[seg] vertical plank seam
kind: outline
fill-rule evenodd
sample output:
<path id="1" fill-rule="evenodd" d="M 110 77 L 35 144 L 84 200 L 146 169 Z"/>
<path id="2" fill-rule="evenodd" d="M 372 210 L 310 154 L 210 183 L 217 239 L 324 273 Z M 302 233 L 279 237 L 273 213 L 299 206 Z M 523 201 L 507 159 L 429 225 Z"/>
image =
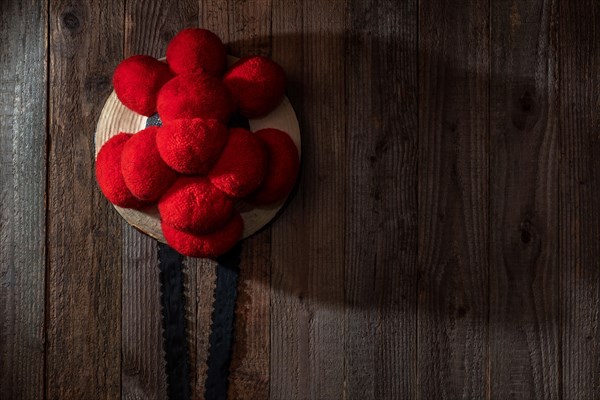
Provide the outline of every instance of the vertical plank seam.
<path id="1" fill-rule="evenodd" d="M 486 391 L 486 399 L 491 400 L 492 396 L 491 389 L 491 348 L 490 336 L 491 304 L 492 304 L 490 271 L 491 259 L 491 242 L 490 238 L 491 224 L 491 197 L 490 193 L 491 183 L 491 156 L 490 152 L 491 148 L 491 125 L 492 121 L 491 114 L 492 106 L 491 101 L 492 79 L 492 50 L 493 41 L 492 38 L 493 31 L 492 26 L 493 25 L 491 12 L 492 6 L 492 0 L 488 0 L 488 94 L 488 98 L 487 129 L 488 127 L 486 146 L 487 144 L 487 172 L 488 182 L 487 189 L 488 193 L 487 198 L 487 275 L 487 292 L 486 333 L 486 375 L 485 379 Z"/>
<path id="2" fill-rule="evenodd" d="M 416 198 L 417 209 L 416 216 L 417 235 L 416 242 L 416 257 L 415 280 L 414 284 L 415 296 L 414 300 L 415 320 L 414 331 L 415 329 L 414 345 L 415 349 L 414 354 L 413 377 L 413 396 L 415 400 L 418 400 L 419 394 L 418 388 L 419 378 L 419 322 L 420 318 L 419 307 L 419 291 L 421 264 L 420 255 L 420 233 L 421 228 L 420 221 L 420 188 L 421 182 L 419 178 L 420 174 L 420 80 L 420 25 L 421 21 L 420 18 L 421 0 L 416 0 L 416 8 L 415 12 L 416 24 L 416 81 L 416 123 L 417 135 L 416 142 L 416 161 L 417 173 Z"/>
<path id="3" fill-rule="evenodd" d="M 343 69 L 344 95 L 344 152 L 344 159 L 345 163 L 344 168 L 345 178 L 348 176 L 348 145 L 349 101 L 348 68 L 348 64 L 345 59 L 349 50 L 348 31 L 348 19 L 352 18 L 349 10 L 348 1 L 345 2 L 344 29 L 344 41 L 343 45 L 344 51 Z M 346 270 L 349 262 L 346 245 L 347 241 L 344 239 L 342 278 L 343 285 L 342 292 L 342 303 L 343 307 L 342 314 L 342 348 L 344 349 L 342 362 L 343 370 L 343 383 L 342 392 L 343 400 L 347 400 L 347 381 L 348 377 L 347 354 L 347 326 L 348 322 L 347 285 L 347 277 Z M 344 233 L 348 232 L 347 204 L 348 184 L 348 178 L 344 180 Z"/>
<path id="4" fill-rule="evenodd" d="M 555 10 L 556 16 L 553 20 L 555 27 L 551 29 L 554 41 L 554 52 L 555 84 L 553 94 L 557 103 L 556 105 L 558 114 L 556 132 L 557 137 L 556 142 L 557 172 L 556 176 L 557 184 L 557 208 L 556 215 L 557 219 L 556 228 L 556 234 L 557 246 L 556 253 L 558 270 L 557 273 L 557 285 L 556 289 L 558 300 L 557 299 L 558 342 L 558 395 L 559 399 L 564 399 L 563 352 L 563 345 L 564 331 L 562 321 L 562 305 L 563 298 L 561 289 L 562 285 L 561 263 L 562 257 L 561 225 L 562 221 L 561 214 L 562 207 L 561 206 L 561 166 L 563 162 L 563 158 L 561 154 L 562 146 L 562 100 L 561 96 L 562 90 L 562 82 L 560 69 L 562 64 L 561 37 L 560 25 L 561 13 L 560 1 L 557 1 Z"/>
<path id="5" fill-rule="evenodd" d="M 47 332 L 49 317 L 50 292 L 49 289 L 50 283 L 48 277 L 50 273 L 48 266 L 50 265 L 49 258 L 49 218 L 48 201 L 50 170 L 49 166 L 51 137 L 50 136 L 50 121 L 51 115 L 50 92 L 50 73 L 51 69 L 50 44 L 50 17 L 51 17 L 49 0 L 44 1 L 46 9 L 45 43 L 46 47 L 46 96 L 45 141 L 45 185 L 44 208 L 45 212 L 44 259 L 45 263 L 44 268 L 44 325 L 42 330 L 44 351 L 42 364 L 43 370 L 43 377 L 42 388 L 44 400 L 48 398 L 47 369 L 48 347 Z"/>

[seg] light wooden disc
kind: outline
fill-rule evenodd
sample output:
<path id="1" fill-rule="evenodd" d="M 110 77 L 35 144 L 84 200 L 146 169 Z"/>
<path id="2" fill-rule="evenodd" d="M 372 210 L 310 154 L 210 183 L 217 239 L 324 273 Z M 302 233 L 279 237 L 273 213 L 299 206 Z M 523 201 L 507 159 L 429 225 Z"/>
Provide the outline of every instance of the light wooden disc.
<path id="1" fill-rule="evenodd" d="M 118 99 L 114 91 L 108 97 L 99 118 L 95 135 L 95 152 L 96 156 L 104 143 L 113 136 L 120 132 L 135 133 L 145 128 L 147 117 L 138 114 L 125 107 Z M 252 132 L 265 128 L 276 128 L 288 133 L 298 148 L 299 156 L 301 149 L 301 139 L 299 126 L 297 118 L 289 99 L 285 97 L 282 103 L 272 112 L 264 118 L 248 120 Z M 132 226 L 161 242 L 166 243 L 162 232 L 157 206 L 152 206 L 142 210 L 128 209 L 114 206 L 121 216 Z M 243 217 L 244 223 L 243 239 L 255 233 L 271 221 L 284 204 L 285 200 L 280 203 L 264 207 L 255 207 L 241 201 L 236 203 L 236 207 Z M 230 65 L 238 59 L 230 56 L 229 61 Z"/>

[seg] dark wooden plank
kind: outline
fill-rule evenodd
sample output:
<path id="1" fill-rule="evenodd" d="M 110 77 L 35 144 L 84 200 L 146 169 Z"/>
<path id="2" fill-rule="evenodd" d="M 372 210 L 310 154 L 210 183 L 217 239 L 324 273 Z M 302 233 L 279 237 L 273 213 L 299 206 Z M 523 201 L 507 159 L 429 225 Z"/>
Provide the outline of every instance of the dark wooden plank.
<path id="1" fill-rule="evenodd" d="M 116 398 L 121 395 L 121 219 L 97 188 L 94 173 L 94 129 L 104 100 L 111 91 L 111 73 L 122 54 L 123 36 L 123 5 L 119 1 L 90 1 L 76 3 L 58 0 L 50 5 L 50 62 L 48 194 L 47 334 L 46 363 L 46 394 L 49 399 Z"/>
<path id="2" fill-rule="evenodd" d="M 209 353 L 209 339 L 212 317 L 212 313 L 216 280 L 216 265 L 214 261 L 205 259 L 190 258 L 186 260 L 185 277 L 185 284 L 187 327 L 189 347 L 191 383 L 193 399 L 204 399 L 208 355 Z"/>
<path id="3" fill-rule="evenodd" d="M 155 0 L 150 2 L 139 0 L 126 1 L 125 14 L 125 31 L 124 56 L 126 57 L 136 54 L 146 54 L 158 58 L 165 57 L 167 44 L 182 29 L 188 27 L 197 27 L 200 7 L 196 0 L 179 0 L 175 1 L 161 0 Z"/>
<path id="4" fill-rule="evenodd" d="M 484 398 L 486 393 L 488 274 L 487 250 L 488 246 L 488 129 L 489 11 L 487 2 L 471 1 L 458 2 L 425 0 L 420 2 L 419 46 L 420 50 L 419 79 L 419 267 L 418 304 L 418 398 L 437 399 Z"/>
<path id="5" fill-rule="evenodd" d="M 560 322 L 562 338 L 562 380 L 561 384 L 563 398 L 593 399 L 599 395 L 600 380 L 600 240 L 600 139 L 598 135 L 600 94 L 600 78 L 597 71 L 600 60 L 600 31 L 597 26 L 600 15 L 600 3 L 588 0 L 575 2 L 561 2 L 559 26 L 560 50 L 560 130 L 558 135 L 559 169 L 559 184 L 560 302 Z"/>
<path id="6" fill-rule="evenodd" d="M 0 6 L 0 399 L 37 399 L 43 397 L 44 385 L 45 210 L 46 166 L 46 152 L 47 40 L 47 2 L 37 2 L 1 1 Z"/>
<path id="7" fill-rule="evenodd" d="M 240 278 L 238 284 L 238 296 L 236 308 L 233 351 L 229 378 L 228 399 L 267 399 L 269 395 L 270 341 L 270 295 L 269 284 L 271 264 L 269 260 L 271 231 L 266 230 L 251 238 L 244 241 L 242 249 L 242 260 L 240 266 Z"/>
<path id="8" fill-rule="evenodd" d="M 530 399 L 534 398 L 559 399 L 559 348 L 558 293 L 558 177 L 557 140 L 558 128 L 556 31 L 557 1 L 492 1 L 491 16 L 490 151 L 490 389 L 492 398 Z"/>
<path id="9" fill-rule="evenodd" d="M 414 397 L 416 365 L 416 316 L 415 312 L 417 275 L 417 161 L 418 156 L 417 103 L 417 42 L 418 10 L 416 1 L 351 1 L 348 6 L 349 16 L 346 76 L 347 98 L 347 153 L 346 230 L 345 297 L 346 301 L 345 326 L 346 399 L 394 399 Z"/>
<path id="10" fill-rule="evenodd" d="M 271 310 L 271 380 L 270 397 L 274 399 L 341 399 L 344 395 L 344 291 L 346 204 L 346 146 L 345 51 L 347 12 L 345 0 L 316 3 L 295 1 L 277 5 L 273 10 L 273 22 L 278 30 L 273 32 L 274 58 L 282 63 L 289 77 L 289 95 L 298 115 L 303 136 L 303 162 L 299 189 L 286 210 L 273 226 L 272 241 Z"/>
<path id="11" fill-rule="evenodd" d="M 157 242 L 127 225 L 123 221 L 122 291 L 122 337 L 121 342 L 122 382 L 121 397 L 127 399 L 166 399 L 166 390 L 165 357 L 164 359 L 157 253 Z"/>
<path id="12" fill-rule="evenodd" d="M 268 397 L 269 365 L 269 317 L 270 293 L 268 280 L 270 273 L 269 255 L 271 230 L 268 228 L 243 242 L 234 330 L 234 339 L 230 369 L 228 393 L 229 398 L 242 399 L 260 399 Z M 229 54 L 239 56 L 258 54 L 270 56 L 270 20 L 271 0 L 251 2 L 232 0 L 226 2 L 218 1 L 201 1 L 200 12 L 200 26 L 210 29 L 219 35 L 227 46 Z M 198 302 L 197 309 L 200 315 L 207 315 L 207 307 L 212 312 L 212 302 Z M 205 323 L 198 320 L 198 324 Z"/>
<path id="13" fill-rule="evenodd" d="M 167 395 L 162 330 L 160 297 L 156 240 L 140 233 L 123 222 L 123 280 L 122 347 L 123 379 L 122 397 L 134 399 L 164 399 Z M 125 2 L 125 27 L 124 52 L 121 59 L 136 54 L 147 54 L 158 58 L 165 57 L 167 44 L 176 33 L 185 27 L 196 26 L 198 18 L 198 2 L 189 0 L 169 1 L 144 1 L 134 0 Z"/>

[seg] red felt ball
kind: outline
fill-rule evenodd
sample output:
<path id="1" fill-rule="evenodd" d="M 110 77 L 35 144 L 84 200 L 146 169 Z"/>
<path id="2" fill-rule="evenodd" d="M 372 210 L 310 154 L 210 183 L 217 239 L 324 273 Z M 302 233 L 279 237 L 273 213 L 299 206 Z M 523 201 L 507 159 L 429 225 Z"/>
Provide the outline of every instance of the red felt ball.
<path id="1" fill-rule="evenodd" d="M 258 190 L 247 199 L 251 203 L 257 205 L 263 205 L 275 203 L 284 199 L 292 189 L 295 183 L 299 170 L 300 162 L 297 148 L 293 141 L 287 133 L 277 129 L 271 128 L 256 131 L 255 134 L 264 144 L 267 150 L 268 167 L 264 180 Z"/>
<path id="2" fill-rule="evenodd" d="M 125 182 L 130 191 L 137 197 L 143 200 L 152 201 L 158 200 L 161 196 L 177 178 L 177 173 L 170 168 L 161 158 L 156 145 L 156 139 L 157 127 L 148 127 L 134 135 L 124 144 L 121 160 L 121 168 Z"/>
<path id="3" fill-rule="evenodd" d="M 190 118 L 216 119 L 220 121 L 227 121 L 234 108 L 233 100 L 229 92 L 223 83 L 219 79 L 206 74 L 200 73 L 198 74 L 180 75 L 172 79 L 162 87 L 158 95 L 157 106 L 158 112 L 163 122 L 176 119 Z"/>
<path id="4" fill-rule="evenodd" d="M 229 138 L 221 156 L 209 174 L 209 178 L 212 184 L 230 196 L 236 198 L 244 197 L 256 190 L 263 180 L 266 170 L 266 152 L 264 146 L 258 138 L 251 132 L 242 128 L 231 128 Z"/>
<path id="5" fill-rule="evenodd" d="M 177 74 L 185 74 L 203 72 L 220 77 L 225 67 L 226 61 L 226 49 L 219 37 L 209 30 L 197 28 L 189 28 L 181 31 L 174 37 L 167 47 L 166 56 L 171 70 Z"/>
<path id="6" fill-rule="evenodd" d="M 181 177 L 164 193 L 159 202 L 158 207 L 162 221 L 175 228 L 186 232 L 201 233 L 211 232 L 223 225 L 230 217 L 233 210 L 233 202 L 222 192 L 211 184 L 206 177 Z"/>
<path id="7" fill-rule="evenodd" d="M 126 59 L 119 64 L 115 70 L 113 77 L 113 85 L 117 96 L 122 103 L 128 108 L 135 112 L 146 116 L 150 116 L 157 112 L 157 95 L 162 86 L 173 77 L 168 65 L 149 56 L 143 55 L 136 55 Z"/>
<path id="8" fill-rule="evenodd" d="M 162 224 L 162 230 L 165 238 L 169 245 L 178 252 L 186 256 L 208 258 L 215 258 L 223 254 L 233 247 L 241 238 L 243 231 L 243 220 L 237 211 L 226 224 L 216 231 L 206 234 L 200 235 L 185 232 L 172 227 L 163 221 Z"/>
<path id="9" fill-rule="evenodd" d="M 156 140 L 159 153 L 163 159 L 171 168 L 180 173 L 206 175 L 218 159 L 227 141 L 228 135 L 227 128 L 215 120 L 191 119 L 180 119 L 165 122 L 157 133 Z"/>
<path id="10" fill-rule="evenodd" d="M 285 74 L 283 69 L 275 62 L 267 58 L 259 56 L 253 56 L 240 59 L 227 71 L 224 77 L 224 82 L 238 103 L 241 114 L 248 118 L 255 118 L 262 117 L 266 115 L 279 105 L 284 96 L 285 86 Z"/>
<path id="11" fill-rule="evenodd" d="M 124 145 L 133 135 L 126 133 L 119 133 L 108 140 L 102 147 L 97 155 L 95 168 L 97 181 L 101 190 L 107 199 L 112 203 L 120 207 L 140 209 L 148 204 L 136 198 L 126 186 L 121 170 L 121 156 Z"/>

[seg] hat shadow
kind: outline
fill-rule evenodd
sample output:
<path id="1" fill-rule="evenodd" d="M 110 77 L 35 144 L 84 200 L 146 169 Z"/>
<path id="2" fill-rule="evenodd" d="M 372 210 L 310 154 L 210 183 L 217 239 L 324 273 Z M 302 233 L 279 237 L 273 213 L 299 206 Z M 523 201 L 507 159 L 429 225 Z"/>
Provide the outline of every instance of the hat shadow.
<path id="1" fill-rule="evenodd" d="M 428 127 L 427 137 L 417 121 L 426 114 L 418 107 L 419 97 L 447 96 L 453 90 L 466 91 L 450 82 L 480 82 L 489 92 L 490 80 L 509 88 L 508 98 L 526 98 L 528 102 L 510 101 L 524 106 L 506 110 L 514 126 L 487 132 L 488 149 L 519 139 L 509 133 L 529 127 L 544 112 L 551 90 L 532 73 L 521 76 L 503 76 L 497 72 L 475 68 L 473 60 L 458 60 L 459 55 L 448 53 L 438 54 L 414 41 L 407 43 L 397 31 L 382 37 L 369 34 L 285 34 L 228 43 L 228 51 L 235 56 L 258 54 L 269 56 L 282 65 L 288 77 L 287 95 L 296 112 L 302 135 L 302 160 L 298 184 L 273 222 L 243 243 L 244 253 L 253 253 L 245 259 L 256 265 L 241 266 L 241 280 L 256 280 L 282 296 L 300 304 L 309 301 L 331 307 L 345 307 L 351 310 L 376 309 L 380 312 L 439 313 L 444 310 L 445 317 L 486 319 L 490 312 L 490 298 L 505 290 L 522 288 L 525 294 L 510 301 L 527 304 L 527 293 L 535 277 L 529 272 L 531 259 L 517 257 L 511 260 L 510 280 L 489 281 L 504 273 L 488 263 L 487 247 L 478 251 L 482 257 L 466 258 L 472 249 L 458 233 L 468 230 L 461 208 L 446 202 L 431 212 L 440 216 L 437 234 L 449 237 L 440 252 L 428 249 L 436 238 L 425 237 L 419 226 L 424 206 L 430 206 L 421 187 L 436 177 L 426 176 L 425 156 L 418 143 L 432 138 L 431 129 L 435 130 L 442 152 L 453 152 L 452 160 L 440 174 L 447 176 L 441 181 L 458 182 L 473 166 L 476 155 L 468 153 L 470 136 L 462 130 L 473 129 L 469 121 L 461 121 L 455 113 L 459 105 L 436 111 L 437 120 Z M 506 254 L 514 253 L 522 243 L 512 237 L 499 237 L 504 231 L 500 228 L 494 231 L 485 215 L 481 246 L 493 240 L 502 240 Z M 455 188 L 444 186 L 438 189 L 445 202 L 466 194 Z M 436 71 L 438 82 L 423 83 L 423 66 Z M 543 244 L 537 236 L 530 244 L 532 258 Z M 270 249 L 270 254 L 256 255 L 251 248 Z M 490 193 L 498 182 L 488 181 Z M 462 225 L 455 236 L 452 225 Z M 555 282 L 545 281 L 547 291 Z M 502 105 L 492 105 L 491 113 Z M 515 238 L 521 234 L 516 227 Z"/>

